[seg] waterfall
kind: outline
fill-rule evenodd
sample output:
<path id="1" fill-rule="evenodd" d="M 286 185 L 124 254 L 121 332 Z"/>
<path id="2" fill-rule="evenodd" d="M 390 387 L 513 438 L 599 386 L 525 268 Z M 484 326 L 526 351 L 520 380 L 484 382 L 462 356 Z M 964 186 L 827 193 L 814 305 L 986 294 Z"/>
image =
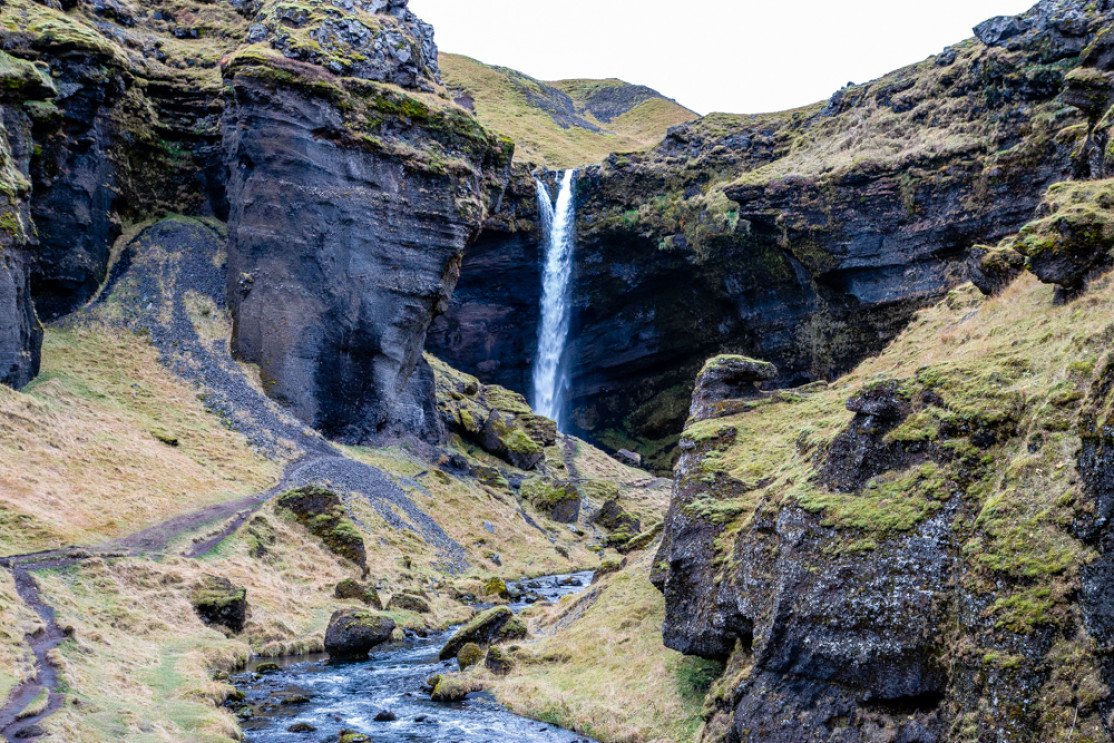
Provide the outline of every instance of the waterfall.
<path id="1" fill-rule="evenodd" d="M 544 249 L 541 312 L 538 334 L 538 350 L 533 369 L 533 407 L 537 413 L 555 420 L 559 431 L 564 429 L 564 397 L 567 386 L 567 370 L 563 358 L 571 323 L 570 279 L 575 241 L 575 207 L 574 198 L 575 170 L 570 169 L 562 173 L 556 202 L 551 201 L 548 188 L 542 181 L 537 180 L 537 195 Z"/>

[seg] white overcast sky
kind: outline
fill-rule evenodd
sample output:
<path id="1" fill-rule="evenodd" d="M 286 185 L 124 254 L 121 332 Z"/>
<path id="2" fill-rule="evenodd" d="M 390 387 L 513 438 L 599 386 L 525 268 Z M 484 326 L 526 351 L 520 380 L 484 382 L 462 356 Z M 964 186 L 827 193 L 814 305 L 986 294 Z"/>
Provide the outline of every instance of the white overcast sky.
<path id="1" fill-rule="evenodd" d="M 702 114 L 717 111 L 756 113 L 788 109 L 824 99 L 848 81 L 862 83 L 938 52 L 944 47 L 972 36 L 971 27 L 990 17 L 1021 13 L 1037 0 L 655 0 L 564 0 L 558 3 L 535 0 L 410 0 L 411 10 L 435 26 L 439 48 L 519 70 L 542 80 L 615 77 L 652 87 Z"/>

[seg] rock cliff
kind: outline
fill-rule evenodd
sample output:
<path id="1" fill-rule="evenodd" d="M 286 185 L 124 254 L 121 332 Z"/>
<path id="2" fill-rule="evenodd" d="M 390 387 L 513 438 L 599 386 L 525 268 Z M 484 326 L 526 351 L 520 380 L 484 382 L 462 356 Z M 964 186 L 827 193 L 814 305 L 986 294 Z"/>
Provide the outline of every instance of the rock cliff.
<path id="1" fill-rule="evenodd" d="M 1079 54 L 1061 99 L 1069 102 L 1080 78 L 1107 97 L 1089 96 L 1072 131 L 1057 131 L 1056 140 L 1072 137 L 1071 164 L 1078 179 L 1025 195 L 1032 219 L 997 244 L 971 252 L 973 275 L 986 298 L 966 284 L 914 319 L 877 357 L 829 383 L 766 392 L 723 384 L 723 370 L 761 368 L 752 361 L 727 358 L 710 361 L 698 378 L 692 416 L 681 439 L 672 503 L 652 578 L 666 596 L 665 642 L 674 649 L 727 662 L 706 703 L 703 741 L 1009 741 L 1111 738 L 1109 519 L 1111 366 L 1105 308 L 1111 297 L 1110 162 L 1091 153 L 1094 142 L 1105 142 L 1102 118 L 1114 103 L 1108 83 L 1114 70 L 1104 55 L 1109 17 L 1077 3 L 1044 3 L 1019 19 L 996 20 L 1016 49 L 1039 40 L 1049 54 Z M 792 252 L 804 235 L 795 212 L 781 219 Z M 754 203 L 752 185 L 728 188 L 744 210 Z M 1003 43 L 983 25 L 979 37 Z"/>
<path id="2" fill-rule="evenodd" d="M 426 328 L 451 297 L 463 253 L 500 201 L 514 145 L 486 130 L 441 88 L 433 29 L 408 10 L 405 0 L 221 3 L 197 9 L 157 1 L 140 8 L 124 2 L 70 4 L 65 9 L 16 0 L 5 7 L 0 33 L 15 65 L 38 64 L 49 94 L 12 85 L 4 90 L 14 226 L 4 247 L 4 380 L 20 385 L 34 375 L 37 325 L 30 298 L 46 321 L 68 314 L 94 296 L 106 277 L 117 238 L 125 227 L 169 212 L 213 217 L 229 223 L 229 301 L 235 326 L 234 352 L 261 367 L 269 394 L 289 406 L 301 419 L 331 435 L 357 440 L 389 430 L 403 430 L 435 440 L 441 436 L 430 369 L 420 366 Z"/>
<path id="3" fill-rule="evenodd" d="M 827 101 L 785 113 L 751 116 L 715 114 L 674 129 L 650 152 L 614 155 L 582 171 L 578 180 L 578 249 L 574 293 L 576 331 L 570 353 L 578 360 L 570 391 L 576 432 L 615 448 L 636 446 L 661 470 L 673 462 L 675 435 L 687 413 L 692 380 L 707 357 L 722 352 L 750 354 L 777 363 L 783 385 L 831 378 L 893 339 L 915 311 L 967 278 L 966 253 L 976 243 L 997 242 L 1031 220 L 1048 185 L 1071 178 L 1103 177 L 1108 171 L 1105 65 L 1108 4 L 1044 2 L 1017 21 L 1025 33 L 964 41 L 917 65 L 838 91 Z M 472 328 L 472 337 L 487 350 L 482 360 L 439 345 L 446 358 L 475 374 L 497 368 L 493 381 L 514 386 L 526 367 L 533 319 L 495 325 L 500 335 L 482 332 L 485 314 L 509 315 L 502 303 L 482 304 L 487 275 L 465 264 L 459 291 L 477 299 L 450 309 L 446 325 Z M 508 254 L 528 256 L 529 231 L 518 230 L 505 238 Z M 488 252 L 497 257 L 501 250 L 491 233 Z M 517 280 L 532 280 L 524 269 Z"/>

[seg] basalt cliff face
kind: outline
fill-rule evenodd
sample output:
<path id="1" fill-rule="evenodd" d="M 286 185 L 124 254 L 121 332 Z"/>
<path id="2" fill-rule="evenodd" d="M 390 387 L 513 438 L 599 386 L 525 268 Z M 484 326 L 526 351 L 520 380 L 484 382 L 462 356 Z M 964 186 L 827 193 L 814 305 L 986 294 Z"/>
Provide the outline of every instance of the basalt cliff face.
<path id="1" fill-rule="evenodd" d="M 19 387 L 35 375 L 39 320 L 57 319 L 91 299 L 105 280 L 117 238 L 125 227 L 168 213 L 214 217 L 229 223 L 228 292 L 234 323 L 233 349 L 243 360 L 260 365 L 267 393 L 287 405 L 306 423 L 348 440 L 362 440 L 388 430 L 405 430 L 435 440 L 442 434 L 432 398 L 432 371 L 420 365 L 426 330 L 451 295 L 465 248 L 475 240 L 488 213 L 499 207 L 514 145 L 486 130 L 441 88 L 432 28 L 410 12 L 405 1 L 219 3 L 196 8 L 157 3 L 136 7 L 123 2 L 52 5 L 18 0 L 5 6 L 1 17 L 5 59 L 5 167 L 11 229 L 5 229 L 0 320 L 4 381 Z"/>
<path id="2" fill-rule="evenodd" d="M 1036 122 L 1005 152 L 940 162 L 931 191 L 912 188 L 907 223 L 881 236 L 866 228 L 864 213 L 829 211 L 843 188 L 857 182 L 873 216 L 893 173 L 820 186 L 797 177 L 772 184 L 737 183 L 725 189 L 754 233 L 781 231 L 767 238 L 803 265 L 817 286 L 836 280 L 870 329 L 874 310 L 892 303 L 901 290 L 884 268 L 897 256 L 909 261 L 905 280 L 928 297 L 947 288 L 953 252 L 984 230 L 990 235 L 1017 219 L 1016 234 L 970 251 L 971 274 L 987 297 L 968 284 L 949 291 L 943 301 L 921 312 L 879 355 L 833 381 L 762 393 L 754 384 L 773 375 L 786 380 L 803 369 L 798 356 L 775 353 L 777 373 L 743 357 L 717 357 L 700 372 L 676 467 L 673 499 L 652 577 L 666 597 L 665 642 L 671 647 L 727 663 L 705 706 L 704 741 L 999 741 L 1110 740 L 1112 735 L 1109 527 L 1111 376 L 1108 315 L 1102 310 L 1111 291 L 1110 160 L 1106 129 L 1114 99 L 1110 7 L 1044 2 L 1023 17 L 994 20 L 977 28 L 982 59 L 1040 49 L 1045 58 L 1073 55 L 1053 104 L 1055 125 L 1042 136 Z M 925 205 L 943 221 L 918 219 Z M 788 198 L 818 205 L 802 212 Z M 818 270 L 816 245 L 830 268 Z M 1073 180 L 1042 188 L 1060 174 Z M 1031 114 L 1043 104 L 1031 102 L 1020 107 Z"/>
<path id="3" fill-rule="evenodd" d="M 1102 85 L 1089 80 L 1079 57 L 1105 25 L 1106 4 L 1045 2 L 1002 32 L 997 20 L 978 28 L 978 37 L 870 83 L 845 87 L 828 101 L 793 111 L 759 116 L 712 115 L 673 130 L 650 152 L 616 155 L 580 171 L 578 182 L 578 241 L 573 293 L 577 325 L 569 355 L 575 359 L 570 397 L 575 431 L 615 448 L 636 446 L 662 470 L 672 466 L 675 438 L 687 410 L 693 377 L 707 356 L 721 352 L 742 352 L 778 363 L 781 385 L 831 378 L 890 342 L 915 312 L 967 278 L 966 255 L 973 244 L 996 242 L 1031 220 L 1047 185 L 1074 177 L 1103 177 L 1110 169 Z M 464 328 L 487 350 L 482 360 L 440 344 L 437 350 L 462 367 L 514 387 L 530 361 L 531 322 L 495 325 L 485 334 L 486 315 L 509 316 L 509 305 L 463 300 L 449 311 L 446 325 Z M 493 287 L 485 270 L 500 256 L 499 237 L 488 234 L 490 258 L 463 267 L 461 296 L 481 298 Z M 502 238 L 509 254 L 530 259 L 532 231 L 519 228 Z M 531 268 L 522 268 L 515 280 L 533 287 Z"/>

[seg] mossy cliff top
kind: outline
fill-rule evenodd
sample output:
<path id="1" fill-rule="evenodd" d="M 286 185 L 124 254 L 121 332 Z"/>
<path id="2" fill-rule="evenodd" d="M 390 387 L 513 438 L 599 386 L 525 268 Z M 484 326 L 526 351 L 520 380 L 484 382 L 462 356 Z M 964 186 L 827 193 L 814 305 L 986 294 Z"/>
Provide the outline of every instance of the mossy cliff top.
<path id="1" fill-rule="evenodd" d="M 1092 4 L 1069 2 L 1058 12 L 1047 10 L 1056 3 L 1045 2 L 1020 18 L 1035 25 L 1030 33 L 1006 41 L 971 39 L 947 48 L 939 54 L 869 82 L 848 85 L 823 101 L 788 111 L 753 115 L 716 113 L 670 130 L 662 143 L 649 152 L 611 155 L 597 172 L 603 188 L 591 231 L 629 228 L 664 239 L 681 233 L 698 257 L 708 241 L 696 232 L 696 226 L 712 220 L 712 212 L 724 193 L 744 207 L 738 213 L 746 220 L 747 202 L 808 184 L 815 185 L 822 200 L 825 190 L 867 181 L 882 174 L 902 173 L 909 184 L 946 178 L 959 166 L 984 171 L 988 190 L 1009 186 L 1005 177 L 1011 167 L 1045 157 L 1055 148 L 1084 149 L 1087 117 L 1077 96 L 1060 95 L 1084 77 L 1103 81 L 1091 86 L 1103 113 L 1110 107 L 1108 72 L 1093 67 L 1104 63 L 1102 34 L 1110 24 L 1109 16 Z"/>

